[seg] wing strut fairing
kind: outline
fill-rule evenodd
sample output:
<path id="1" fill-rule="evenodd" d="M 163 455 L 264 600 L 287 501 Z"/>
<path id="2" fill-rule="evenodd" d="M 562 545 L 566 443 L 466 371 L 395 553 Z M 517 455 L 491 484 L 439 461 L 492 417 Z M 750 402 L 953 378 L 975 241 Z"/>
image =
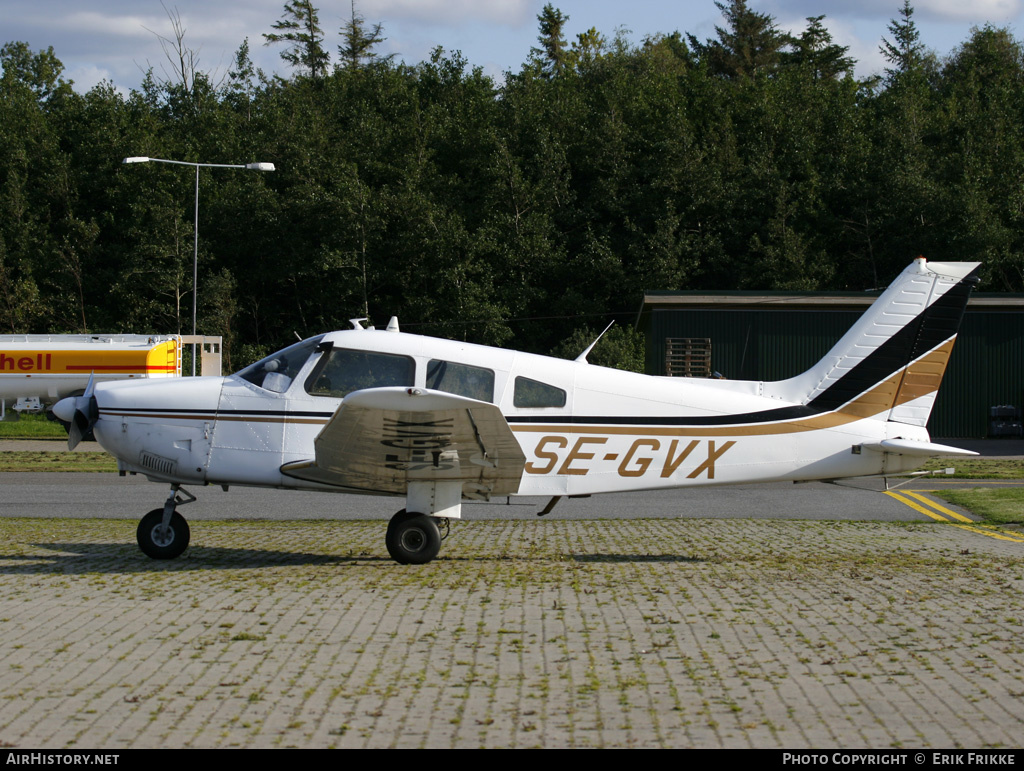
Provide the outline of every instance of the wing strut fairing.
<path id="1" fill-rule="evenodd" d="M 286 475 L 323 484 L 369 492 L 408 495 L 408 510 L 436 516 L 458 517 L 461 498 L 487 500 L 494 496 L 518 493 L 526 457 L 497 405 L 448 393 L 420 388 L 386 387 L 350 393 L 314 442 L 315 458 L 286 464 L 280 469 Z"/>

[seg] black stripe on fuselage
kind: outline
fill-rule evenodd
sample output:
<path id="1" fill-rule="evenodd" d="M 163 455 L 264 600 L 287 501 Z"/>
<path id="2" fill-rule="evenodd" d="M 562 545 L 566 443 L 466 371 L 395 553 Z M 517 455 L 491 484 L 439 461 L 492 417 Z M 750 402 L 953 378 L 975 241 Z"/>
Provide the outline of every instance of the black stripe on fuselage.
<path id="1" fill-rule="evenodd" d="M 587 425 L 593 424 L 667 426 L 709 426 L 732 425 L 789 421 L 809 418 L 826 411 L 800 405 L 750 413 L 703 416 L 666 417 L 662 416 L 592 416 L 570 415 L 512 416 L 505 416 L 508 423 L 542 424 Z"/>
<path id="2" fill-rule="evenodd" d="M 250 415 L 260 417 L 282 417 L 321 418 L 328 419 L 333 416 L 334 412 L 273 410 L 221 410 L 174 408 L 100 407 L 101 411 L 114 412 L 118 414 L 144 414 L 148 415 L 156 413 L 165 414 L 169 417 L 184 416 L 194 416 L 216 418 L 221 416 L 229 417 Z"/>

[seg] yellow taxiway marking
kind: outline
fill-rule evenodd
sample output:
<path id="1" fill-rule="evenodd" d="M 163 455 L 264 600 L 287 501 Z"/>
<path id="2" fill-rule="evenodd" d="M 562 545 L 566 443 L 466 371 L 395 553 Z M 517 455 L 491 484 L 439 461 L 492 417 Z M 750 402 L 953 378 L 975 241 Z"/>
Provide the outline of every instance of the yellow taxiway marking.
<path id="1" fill-rule="evenodd" d="M 958 521 L 966 523 L 972 523 L 971 519 L 965 516 L 955 512 L 941 505 L 937 502 L 919 492 L 905 491 L 903 494 L 911 497 L 919 501 L 926 506 L 939 513 Z"/>
<path id="2" fill-rule="evenodd" d="M 1024 537 L 1014 533 L 1007 533 L 1001 532 L 981 526 L 977 526 L 955 525 L 959 528 L 998 539 L 1019 543 L 1024 543 Z"/>
<path id="3" fill-rule="evenodd" d="M 885 491 L 888 495 L 932 519 L 943 522 L 957 521 L 969 523 L 973 520 L 944 508 L 933 501 L 917 493 L 907 492 Z"/>
<path id="4" fill-rule="evenodd" d="M 886 494 L 935 520 L 952 524 L 964 530 L 994 538 L 1019 543 L 1024 543 L 1024 536 L 1002 532 L 975 524 L 968 518 L 945 507 L 920 493 L 909 491 L 900 492 L 886 491 Z"/>

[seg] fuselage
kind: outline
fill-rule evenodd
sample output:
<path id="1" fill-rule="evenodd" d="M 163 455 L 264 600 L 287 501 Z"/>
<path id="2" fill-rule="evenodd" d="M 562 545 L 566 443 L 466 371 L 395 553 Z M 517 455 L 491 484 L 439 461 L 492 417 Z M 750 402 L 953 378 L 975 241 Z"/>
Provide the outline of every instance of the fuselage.
<path id="1" fill-rule="evenodd" d="M 860 451 L 859 445 L 898 436 L 927 442 L 925 428 L 888 423 L 883 415 L 864 415 L 854 411 L 815 412 L 798 403 L 762 395 L 767 390 L 759 383 L 653 377 L 571 361 L 403 333 L 349 329 L 306 340 L 231 376 L 136 383 L 100 383 L 94 391 L 100 415 L 93 432 L 102 446 L 117 457 L 121 470 L 144 475 L 155 481 L 313 489 L 339 489 L 287 476 L 281 466 L 314 458 L 314 440 L 348 393 L 365 388 L 399 385 L 450 392 L 498 405 L 527 457 L 519 495 L 571 495 L 695 485 L 785 480 L 829 479 L 896 472 L 915 466 L 920 460 Z"/>

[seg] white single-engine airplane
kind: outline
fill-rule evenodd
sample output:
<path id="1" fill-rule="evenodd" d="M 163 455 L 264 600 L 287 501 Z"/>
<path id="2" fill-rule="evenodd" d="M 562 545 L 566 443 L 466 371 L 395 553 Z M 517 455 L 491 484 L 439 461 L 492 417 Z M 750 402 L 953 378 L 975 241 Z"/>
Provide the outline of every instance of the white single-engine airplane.
<path id="1" fill-rule="evenodd" d="M 437 555 L 442 540 L 439 526 L 461 517 L 461 502 L 504 496 L 552 496 L 544 514 L 563 496 L 717 484 L 834 479 L 894 474 L 911 470 L 929 456 L 975 454 L 932 443 L 925 428 L 979 264 L 930 262 L 915 260 L 818 364 L 802 374 L 776 383 L 654 377 L 590 365 L 584 354 L 572 361 L 402 333 L 393 319 L 387 330 L 355 329 L 324 334 L 292 345 L 230 376 L 95 384 L 82 396 L 63 399 L 53 411 L 71 423 L 70 448 L 91 428 L 100 445 L 117 457 L 120 473 L 137 473 L 172 486 L 164 505 L 141 518 L 137 543 L 148 556 L 164 560 L 182 554 L 190 540 L 189 527 L 176 508 L 195 499 L 182 484 L 236 485 L 405 496 L 405 507 L 390 520 L 385 541 L 389 553 L 398 563 L 427 563 Z"/>

